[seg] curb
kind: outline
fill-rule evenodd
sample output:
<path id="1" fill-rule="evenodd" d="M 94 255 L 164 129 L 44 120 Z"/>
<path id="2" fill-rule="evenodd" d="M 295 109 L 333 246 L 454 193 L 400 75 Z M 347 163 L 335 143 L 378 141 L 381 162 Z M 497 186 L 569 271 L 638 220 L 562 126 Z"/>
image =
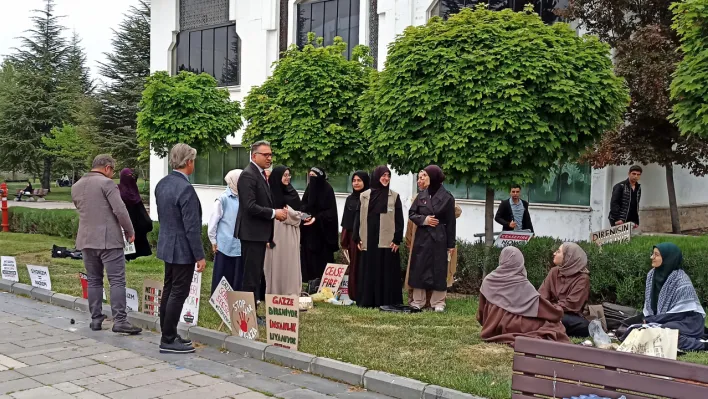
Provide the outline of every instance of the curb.
<path id="1" fill-rule="evenodd" d="M 285 366 L 356 386 L 362 386 L 370 391 L 400 399 L 418 398 L 423 399 L 485 399 L 458 391 L 425 383 L 412 379 L 374 370 L 369 370 L 364 367 L 297 351 L 293 351 L 256 341 L 249 340 L 217 331 L 200 327 L 193 327 L 179 322 L 177 330 L 182 337 L 204 344 L 226 350 L 242 356 L 264 361 L 276 362 Z M 0 290 L 27 296 L 39 301 L 79 311 L 88 312 L 88 300 L 1 279 L 0 280 Z M 133 311 L 128 313 L 128 321 L 135 326 L 154 331 L 160 331 L 159 317 Z M 111 315 L 110 305 L 103 304 L 103 314 Z"/>

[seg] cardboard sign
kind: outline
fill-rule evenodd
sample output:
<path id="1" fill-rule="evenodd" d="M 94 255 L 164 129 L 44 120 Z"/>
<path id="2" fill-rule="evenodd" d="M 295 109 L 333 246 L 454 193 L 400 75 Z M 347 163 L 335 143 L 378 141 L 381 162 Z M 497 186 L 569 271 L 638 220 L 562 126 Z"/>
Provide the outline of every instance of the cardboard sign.
<path id="1" fill-rule="evenodd" d="M 82 291 L 82 296 L 84 299 L 88 299 L 88 276 L 84 273 L 80 272 L 79 275 L 81 281 Z M 102 297 L 103 301 L 106 301 L 106 295 L 105 288 L 104 286 L 102 294 L 103 298 Z"/>
<path id="2" fill-rule="evenodd" d="M 52 287 L 51 282 L 49 271 L 47 267 L 41 266 L 27 265 L 27 268 L 30 275 L 31 283 L 32 287 L 43 288 L 41 289 L 51 290 Z"/>
<path id="3" fill-rule="evenodd" d="M 199 273 L 195 270 L 190 288 L 190 293 L 183 306 L 179 320 L 191 326 L 196 326 L 198 322 L 200 297 L 201 293 L 201 283 L 202 273 Z"/>
<path id="4" fill-rule="evenodd" d="M 295 295 L 289 296 L 282 296 L 266 294 L 266 314 L 267 336 L 267 343 L 276 346 L 296 351 L 298 347 L 299 339 L 299 297 Z"/>
<path id="5" fill-rule="evenodd" d="M 142 313 L 154 316 L 159 316 L 159 311 L 163 287 L 163 283 L 158 281 L 146 279 L 143 286 L 143 292 Z"/>
<path id="6" fill-rule="evenodd" d="M 228 292 L 233 292 L 233 289 L 223 276 L 216 289 L 212 295 L 209 301 L 226 326 L 230 329 L 232 328 L 231 319 L 231 314 L 228 302 Z"/>
<path id="7" fill-rule="evenodd" d="M 258 339 L 258 330 L 256 308 L 253 292 L 244 292 L 232 291 L 227 293 L 227 299 L 230 312 L 230 317 L 232 324 L 232 335 L 238 334 L 239 337 L 254 340 Z"/>
<path id="8" fill-rule="evenodd" d="M 126 288 L 126 310 L 127 312 L 134 311 L 138 311 L 139 309 L 139 305 L 138 294 L 136 290 L 128 288 Z"/>
<path id="9" fill-rule="evenodd" d="M 507 246 L 516 246 L 523 245 L 529 242 L 534 235 L 535 234 L 531 232 L 517 231 L 506 231 L 501 233 L 495 241 L 494 245 L 499 248 L 503 248 Z"/>
<path id="10" fill-rule="evenodd" d="M 345 275 L 348 265 L 334 264 L 327 264 L 322 276 L 320 286 L 317 292 L 321 292 L 324 287 L 327 287 L 331 289 L 332 293 L 336 293 L 338 290 Z"/>
<path id="11" fill-rule="evenodd" d="M 349 276 L 350 275 L 345 275 L 343 279 L 339 288 L 339 299 L 342 301 L 351 299 L 350 298 L 348 294 Z"/>
<path id="12" fill-rule="evenodd" d="M 1 261 L 2 279 L 3 279 L 15 282 L 19 282 L 19 278 L 18 274 L 16 261 L 14 257 L 6 256 L 1 256 Z"/>
<path id="13" fill-rule="evenodd" d="M 630 222 L 592 233 L 590 237 L 590 241 L 600 246 L 610 243 L 629 243 L 631 239 L 631 234 L 635 223 Z"/>

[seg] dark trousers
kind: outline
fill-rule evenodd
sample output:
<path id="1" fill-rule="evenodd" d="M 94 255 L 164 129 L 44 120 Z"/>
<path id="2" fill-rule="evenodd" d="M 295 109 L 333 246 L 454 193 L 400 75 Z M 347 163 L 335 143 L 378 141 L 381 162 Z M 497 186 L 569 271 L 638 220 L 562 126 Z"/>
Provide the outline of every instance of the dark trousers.
<path id="1" fill-rule="evenodd" d="M 168 263 L 166 261 L 165 268 L 164 287 L 162 293 L 160 308 L 160 322 L 162 334 L 162 342 L 167 343 L 172 343 L 177 336 L 177 327 L 184 303 L 189 295 L 195 269 L 195 264 L 184 265 Z"/>
<path id="2" fill-rule="evenodd" d="M 562 323 L 566 329 L 566 334 L 570 337 L 589 337 L 589 321 L 582 317 L 578 315 L 570 313 L 565 313 L 562 319 Z"/>
<path id="3" fill-rule="evenodd" d="M 234 291 L 242 291 L 243 268 L 242 259 L 241 257 L 231 257 L 226 255 L 219 251 L 215 253 L 214 266 L 211 289 L 212 296 L 223 276 L 231 286 Z"/>
<path id="4" fill-rule="evenodd" d="M 264 264 L 266 249 L 266 242 L 250 241 L 241 240 L 241 246 L 243 267 L 242 292 L 254 292 L 254 298 L 258 298 L 261 296 L 262 282 L 262 278 L 264 274 Z"/>

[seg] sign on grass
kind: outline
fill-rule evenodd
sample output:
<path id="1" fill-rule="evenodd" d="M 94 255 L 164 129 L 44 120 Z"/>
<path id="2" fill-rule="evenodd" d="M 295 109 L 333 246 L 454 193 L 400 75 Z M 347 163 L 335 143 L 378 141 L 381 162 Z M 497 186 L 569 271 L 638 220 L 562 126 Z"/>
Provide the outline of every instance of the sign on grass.
<path id="1" fill-rule="evenodd" d="M 28 273 L 29 271 L 31 281 L 31 285 L 34 287 L 50 290 L 52 288 L 50 276 L 48 268 L 43 266 L 27 265 Z"/>
<path id="2" fill-rule="evenodd" d="M 517 246 L 527 244 L 534 235 L 535 234 L 531 232 L 517 231 L 503 231 L 498 237 L 495 241 L 494 244 L 496 247 L 503 248 L 507 246 Z"/>
<path id="3" fill-rule="evenodd" d="M 138 294 L 136 290 L 128 288 L 126 288 L 126 311 L 138 311 L 139 309 L 139 305 Z"/>
<path id="4" fill-rule="evenodd" d="M 231 314 L 228 302 L 228 292 L 233 292 L 232 288 L 226 279 L 223 276 L 219 283 L 209 301 L 212 306 L 220 317 L 225 325 L 230 329 L 232 328 L 231 318 Z"/>
<path id="5" fill-rule="evenodd" d="M 201 293 L 201 283 L 202 273 L 196 272 L 196 269 L 193 274 L 193 279 L 190 288 L 190 292 L 183 306 L 182 311 L 179 319 L 190 326 L 196 326 L 198 322 L 200 297 Z"/>
<path id="6" fill-rule="evenodd" d="M 320 286 L 317 292 L 321 292 L 324 287 L 330 288 L 333 294 L 336 294 L 338 290 L 345 275 L 348 265 L 336 264 L 327 264 L 322 276 Z"/>
<path id="7" fill-rule="evenodd" d="M 297 351 L 299 340 L 299 297 L 295 295 L 289 296 L 282 296 L 266 294 L 266 301 L 267 343 L 276 346 L 292 350 Z"/>
<path id="8" fill-rule="evenodd" d="M 16 261 L 14 257 L 6 256 L 1 256 L 1 261 L 2 279 L 8 280 L 16 282 L 19 282 L 19 278 L 17 269 L 17 265 Z"/>
<path id="9" fill-rule="evenodd" d="M 258 330 L 256 308 L 253 292 L 246 292 L 232 291 L 227 293 L 227 300 L 230 311 L 230 317 L 232 324 L 232 334 L 246 339 L 255 340 L 258 338 Z"/>
<path id="10" fill-rule="evenodd" d="M 163 287 L 163 283 L 155 280 L 145 279 L 143 287 L 143 292 L 142 313 L 154 316 L 159 316 L 159 311 Z"/>
<path id="11" fill-rule="evenodd" d="M 631 234 L 635 223 L 630 222 L 592 233 L 590 239 L 594 243 L 600 246 L 610 243 L 629 243 L 631 239 Z"/>

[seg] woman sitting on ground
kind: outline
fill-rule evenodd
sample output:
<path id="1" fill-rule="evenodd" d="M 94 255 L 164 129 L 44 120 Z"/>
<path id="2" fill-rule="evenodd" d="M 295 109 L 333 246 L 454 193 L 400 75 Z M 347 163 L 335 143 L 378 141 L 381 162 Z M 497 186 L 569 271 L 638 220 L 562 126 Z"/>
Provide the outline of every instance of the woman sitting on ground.
<path id="1" fill-rule="evenodd" d="M 481 288 L 477 319 L 482 326 L 481 337 L 484 341 L 514 345 L 516 337 L 521 336 L 568 343 L 570 341 L 561 322 L 564 313 L 561 308 L 542 298 L 527 278 L 523 255 L 517 247 L 506 247 L 502 251 L 498 268 L 484 278 Z"/>
<path id="2" fill-rule="evenodd" d="M 587 255 L 579 245 L 569 242 L 561 245 L 554 254 L 553 261 L 556 267 L 552 268 L 539 290 L 541 297 L 562 308 L 564 313 L 562 323 L 565 327 L 567 335 L 575 337 L 585 337 L 589 336 L 588 326 L 589 322 L 583 314 L 590 292 L 590 279 L 587 267 Z"/>
<path id="3" fill-rule="evenodd" d="M 662 243 L 654 247 L 651 262 L 652 267 L 647 276 L 646 283 L 645 302 L 643 312 L 646 323 L 658 323 L 664 328 L 675 329 L 679 331 L 678 349 L 686 351 L 699 351 L 706 350 L 706 343 L 701 340 L 704 334 L 705 318 L 705 312 L 689 277 L 682 269 L 683 258 L 681 251 L 674 243 Z"/>

